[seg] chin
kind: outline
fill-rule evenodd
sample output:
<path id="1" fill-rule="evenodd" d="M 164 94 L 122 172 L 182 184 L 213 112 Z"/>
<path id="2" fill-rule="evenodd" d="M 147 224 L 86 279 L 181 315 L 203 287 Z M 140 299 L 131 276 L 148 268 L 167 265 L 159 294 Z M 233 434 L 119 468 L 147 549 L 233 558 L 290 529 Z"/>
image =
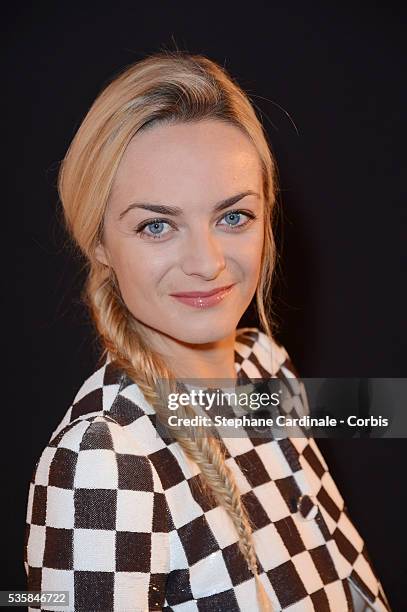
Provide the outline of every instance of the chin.
<path id="1" fill-rule="evenodd" d="M 232 325 L 230 320 L 223 322 L 219 320 L 206 326 L 190 325 L 186 323 L 181 328 L 173 329 L 167 334 L 179 341 L 192 344 L 205 344 L 220 341 L 232 334 L 236 330 L 236 325 Z"/>

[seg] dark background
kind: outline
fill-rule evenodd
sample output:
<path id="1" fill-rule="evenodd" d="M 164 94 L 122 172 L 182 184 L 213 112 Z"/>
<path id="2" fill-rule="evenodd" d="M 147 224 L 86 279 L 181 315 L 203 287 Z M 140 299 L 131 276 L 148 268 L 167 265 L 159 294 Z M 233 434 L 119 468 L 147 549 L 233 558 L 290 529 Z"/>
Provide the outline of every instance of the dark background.
<path id="1" fill-rule="evenodd" d="M 240 11 L 234 3 L 177 3 L 151 2 L 148 10 L 138 3 L 21 3 L 3 13 L 1 70 L 5 108 L 2 114 L 3 192 L 3 300 L 11 310 L 3 316 L 2 490 L 2 589 L 24 589 L 23 540 L 28 483 L 35 463 L 85 377 L 93 371 L 98 353 L 87 316 L 79 302 L 83 274 L 67 248 L 59 219 L 56 183 L 58 165 L 92 101 L 113 73 L 163 46 L 201 53 L 225 66 L 252 98 L 267 129 L 279 165 L 284 215 L 278 233 L 281 255 L 280 280 L 275 292 L 275 306 L 281 325 L 278 339 L 284 344 L 302 376 L 343 377 L 405 377 L 407 344 L 405 284 L 407 219 L 405 173 L 405 10 L 401 3 L 260 3 L 245 3 Z M 344 439 L 318 441 L 372 558 L 394 610 L 404 610 L 405 455 L 407 448 L 405 439 Z"/>

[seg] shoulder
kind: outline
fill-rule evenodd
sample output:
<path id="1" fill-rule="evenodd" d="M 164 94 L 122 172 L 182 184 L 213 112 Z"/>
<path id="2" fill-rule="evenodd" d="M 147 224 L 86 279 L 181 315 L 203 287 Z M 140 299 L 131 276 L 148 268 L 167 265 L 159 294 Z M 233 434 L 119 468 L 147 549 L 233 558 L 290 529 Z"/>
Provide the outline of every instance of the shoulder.
<path id="1" fill-rule="evenodd" d="M 48 590 L 69 589 L 71 601 L 87 602 L 81 609 L 91 610 L 90 600 L 98 605 L 97 609 L 113 609 L 113 596 L 112 581 L 114 577 L 114 598 L 123 603 L 123 608 L 130 609 L 131 601 L 138 601 L 143 610 L 149 608 L 149 574 L 156 575 L 169 571 L 169 534 L 173 526 L 161 480 L 154 465 L 138 446 L 136 439 L 131 438 L 122 426 L 106 415 L 96 415 L 85 418 L 78 418 L 68 424 L 51 440 L 43 451 L 34 470 L 29 489 L 27 507 L 24 558 L 29 590 Z M 131 586 L 119 579 L 122 572 L 135 578 Z"/>
<path id="2" fill-rule="evenodd" d="M 59 424 L 53 432 L 47 445 L 43 450 L 36 464 L 33 479 L 46 485 L 51 483 L 55 486 L 74 488 L 86 486 L 91 487 L 97 484 L 104 488 L 117 487 L 120 479 L 124 473 L 138 472 L 152 490 L 157 491 L 162 490 L 161 483 L 154 466 L 145 451 L 145 447 L 127 426 L 138 418 L 143 416 L 147 419 L 148 404 L 145 402 L 142 410 L 142 394 L 136 385 L 132 385 L 123 371 L 115 367 L 108 359 L 103 365 L 95 370 L 81 385 L 75 395 L 71 404 Z M 133 388 L 131 394 L 127 393 L 131 387 L 137 387 L 138 393 Z M 155 434 L 151 429 L 151 438 Z"/>
<path id="3" fill-rule="evenodd" d="M 161 481 L 153 464 L 134 438 L 129 435 L 122 426 L 107 415 L 97 415 L 77 419 L 69 423 L 53 436 L 42 452 L 33 472 L 32 484 L 55 487 L 67 490 L 88 489 L 109 489 L 114 490 L 123 489 L 140 490 L 154 492 L 163 492 Z"/>
<path id="4" fill-rule="evenodd" d="M 69 407 L 58 425 L 52 433 L 53 438 L 67 427 L 71 423 L 81 420 L 85 420 L 93 416 L 101 416 L 109 411 L 116 399 L 119 392 L 123 385 L 124 377 L 124 373 L 115 367 L 110 361 L 106 360 L 106 362 L 91 373 L 82 383 L 77 390 Z"/>
<path id="5" fill-rule="evenodd" d="M 287 377 L 299 377 L 299 374 L 286 348 L 274 337 L 270 336 L 256 327 L 245 327 L 237 329 L 236 336 L 236 350 L 246 358 L 252 358 L 259 361 L 260 365 L 275 377 L 280 371 Z"/>

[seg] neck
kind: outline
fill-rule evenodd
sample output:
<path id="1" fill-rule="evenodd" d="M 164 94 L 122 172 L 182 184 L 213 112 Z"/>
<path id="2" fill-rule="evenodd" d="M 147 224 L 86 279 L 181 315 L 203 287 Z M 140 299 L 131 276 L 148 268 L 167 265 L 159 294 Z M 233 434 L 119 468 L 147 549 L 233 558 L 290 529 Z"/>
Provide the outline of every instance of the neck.
<path id="1" fill-rule="evenodd" d="M 201 344 L 192 344 L 181 341 L 155 331 L 150 328 L 147 331 L 144 327 L 143 332 L 149 345 L 164 358 L 177 378 L 220 379 L 227 379 L 235 381 L 237 377 L 235 366 L 235 358 L 234 353 L 236 330 L 228 336 L 220 340 Z"/>

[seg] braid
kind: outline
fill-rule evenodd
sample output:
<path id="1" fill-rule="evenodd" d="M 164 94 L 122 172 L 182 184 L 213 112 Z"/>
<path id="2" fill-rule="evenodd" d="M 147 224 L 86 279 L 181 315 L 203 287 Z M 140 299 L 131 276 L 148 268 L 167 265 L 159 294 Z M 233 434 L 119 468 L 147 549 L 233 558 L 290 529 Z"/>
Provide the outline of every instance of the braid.
<path id="1" fill-rule="evenodd" d="M 91 311 L 93 319 L 104 346 L 102 358 L 109 352 L 118 368 L 124 371 L 138 386 L 146 399 L 154 408 L 160 421 L 165 423 L 168 411 L 163 387 L 171 391 L 174 386 L 172 372 L 160 357 L 149 348 L 138 331 L 135 322 L 121 298 L 115 279 L 105 274 L 101 280 L 100 274 L 89 274 L 85 298 Z M 201 474 L 201 486 L 209 497 L 213 497 L 218 504 L 225 509 L 232 521 L 238 535 L 238 545 L 249 569 L 255 577 L 259 608 L 260 612 L 272 612 L 271 603 L 260 579 L 253 539 L 253 527 L 240 495 L 233 473 L 226 463 L 224 453 L 218 440 L 213 436 L 208 436 L 207 429 L 203 426 L 184 428 L 171 427 L 175 439 L 180 445 L 186 455 L 199 466 Z M 191 405 L 179 406 L 179 414 L 180 418 L 197 416 Z M 158 379 L 166 381 L 164 386 Z"/>

